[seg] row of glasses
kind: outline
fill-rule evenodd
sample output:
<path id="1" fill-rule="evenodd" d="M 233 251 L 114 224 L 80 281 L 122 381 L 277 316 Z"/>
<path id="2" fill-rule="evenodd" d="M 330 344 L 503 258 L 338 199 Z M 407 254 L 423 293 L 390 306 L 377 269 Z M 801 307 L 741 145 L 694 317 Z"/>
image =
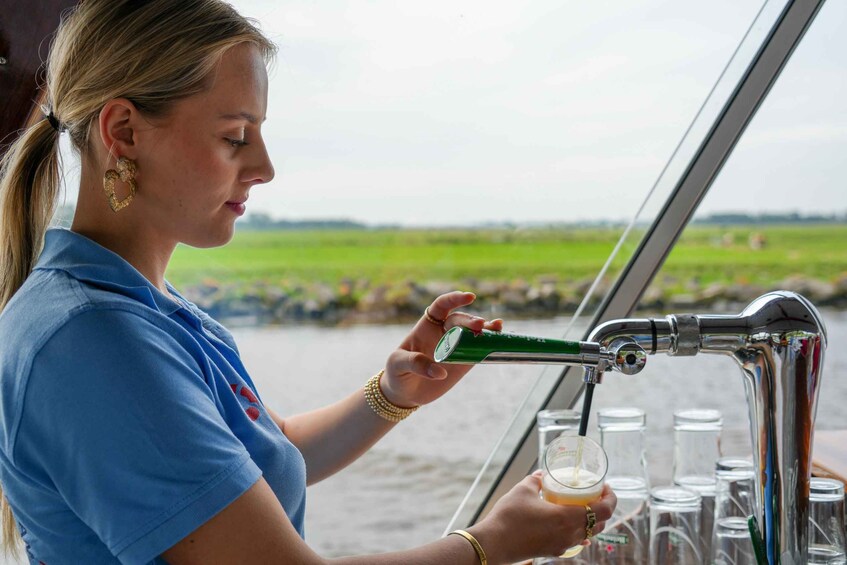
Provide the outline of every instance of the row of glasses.
<path id="1" fill-rule="evenodd" d="M 699 565 L 704 562 L 713 565 L 755 565 L 756 563 L 747 523 L 748 517 L 753 513 L 754 479 L 752 463 L 747 459 L 726 457 L 719 458 L 715 465 L 715 486 L 713 496 L 710 489 L 705 491 L 712 500 L 704 504 L 703 489 L 694 489 L 677 485 L 655 489 L 651 494 L 651 524 L 650 563 L 656 565 Z M 704 508 L 712 512 L 711 527 L 703 520 Z M 709 539 L 708 545 L 704 544 L 703 539 Z"/>
<path id="2" fill-rule="evenodd" d="M 591 545 L 574 560 L 563 556 L 534 561 L 540 565 L 596 563 L 605 565 L 639 563 L 658 565 L 674 564 L 755 565 L 756 561 L 748 527 L 748 518 L 754 513 L 755 499 L 754 469 L 749 458 L 720 457 L 720 413 L 713 410 L 687 410 L 674 413 L 674 484 L 650 489 L 644 445 L 646 418 L 643 411 L 633 408 L 616 408 L 597 411 L 602 448 L 608 453 L 608 469 L 604 480 L 617 492 L 618 504 L 615 513 Z M 836 480 L 813 478 L 811 482 L 809 533 L 809 564 L 847 565 L 845 558 L 844 484 Z M 548 443 L 559 435 L 576 435 L 581 414 L 575 411 L 543 411 L 539 416 L 540 461 L 544 467 Z M 559 503 L 576 503 L 558 498 Z M 601 482 L 594 496 L 600 496 Z"/>
<path id="3" fill-rule="evenodd" d="M 676 486 L 655 488 L 651 493 L 650 564 L 655 565 L 698 565 L 705 563 L 712 565 L 756 565 L 757 561 L 749 532 L 748 519 L 754 512 L 755 487 L 753 466 L 749 459 L 720 458 L 716 464 L 716 488 L 714 503 L 714 520 L 708 554 L 697 541 L 698 533 L 703 533 L 701 496 L 695 490 Z M 845 565 L 845 509 L 844 484 L 836 479 L 812 478 L 810 484 L 808 545 L 807 565 Z"/>

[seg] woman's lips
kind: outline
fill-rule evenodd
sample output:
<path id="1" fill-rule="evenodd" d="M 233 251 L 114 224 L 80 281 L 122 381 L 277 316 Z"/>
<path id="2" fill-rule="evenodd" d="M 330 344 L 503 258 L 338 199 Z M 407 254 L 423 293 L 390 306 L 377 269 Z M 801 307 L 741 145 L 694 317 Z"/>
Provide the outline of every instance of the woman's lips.
<path id="1" fill-rule="evenodd" d="M 245 213 L 246 207 L 244 203 L 232 202 L 227 202 L 226 204 L 236 215 L 240 216 Z"/>

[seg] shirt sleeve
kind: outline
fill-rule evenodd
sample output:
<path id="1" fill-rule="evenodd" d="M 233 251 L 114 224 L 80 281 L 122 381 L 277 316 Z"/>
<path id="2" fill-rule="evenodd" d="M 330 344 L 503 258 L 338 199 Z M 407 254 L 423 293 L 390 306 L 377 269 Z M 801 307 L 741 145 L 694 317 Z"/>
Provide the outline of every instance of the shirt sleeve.
<path id="1" fill-rule="evenodd" d="M 147 563 L 211 518 L 254 484 L 262 474 L 241 442 L 231 431 L 221 414 L 213 390 L 206 384 L 209 370 L 199 345 L 173 321 L 174 328 L 167 331 L 136 313 L 112 309 L 95 309 L 76 314 L 49 339 L 34 359 L 27 386 L 14 453 L 21 465 L 34 465 L 51 480 L 72 511 L 87 524 L 122 563 Z"/>

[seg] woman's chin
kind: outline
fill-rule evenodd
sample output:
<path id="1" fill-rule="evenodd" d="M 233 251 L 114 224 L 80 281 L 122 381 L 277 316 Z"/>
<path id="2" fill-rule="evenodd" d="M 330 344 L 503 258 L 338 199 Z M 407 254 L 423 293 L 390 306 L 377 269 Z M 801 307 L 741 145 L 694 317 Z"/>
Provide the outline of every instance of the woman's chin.
<path id="1" fill-rule="evenodd" d="M 200 234 L 198 234 L 181 242 L 185 244 L 197 248 L 210 248 L 219 247 L 225 245 L 231 241 L 234 235 L 235 229 L 233 222 L 226 226 L 220 226 L 214 231 L 210 230 Z"/>

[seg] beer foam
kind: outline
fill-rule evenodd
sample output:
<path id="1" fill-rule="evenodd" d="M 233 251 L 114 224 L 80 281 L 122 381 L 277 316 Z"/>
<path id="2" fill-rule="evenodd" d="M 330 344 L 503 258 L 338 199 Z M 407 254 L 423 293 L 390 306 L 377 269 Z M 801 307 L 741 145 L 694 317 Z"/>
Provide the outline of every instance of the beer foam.
<path id="1" fill-rule="evenodd" d="M 588 504 L 601 497 L 603 486 L 602 476 L 583 469 L 576 470 L 573 466 L 554 470 L 551 474 L 545 474 L 542 481 L 542 497 L 547 501 L 562 505 L 583 504 Z"/>
<path id="2" fill-rule="evenodd" d="M 563 487 L 567 489 L 586 489 L 601 482 L 602 477 L 597 474 L 582 468 L 576 469 L 573 467 L 566 467 L 557 469 L 551 472 L 552 477 L 558 483 L 557 487 Z"/>

